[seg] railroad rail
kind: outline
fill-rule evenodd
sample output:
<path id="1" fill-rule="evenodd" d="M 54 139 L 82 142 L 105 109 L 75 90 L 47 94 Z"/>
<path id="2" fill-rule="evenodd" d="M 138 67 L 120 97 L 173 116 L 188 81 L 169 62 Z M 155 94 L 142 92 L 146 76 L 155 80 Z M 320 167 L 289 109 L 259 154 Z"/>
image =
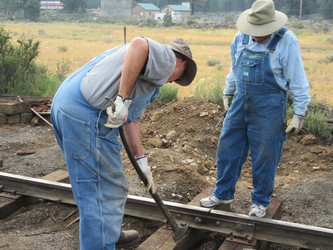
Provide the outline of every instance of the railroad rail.
<path id="1" fill-rule="evenodd" d="M 309 249 L 333 249 L 333 230 L 331 229 L 300 224 L 271 219 L 251 217 L 246 215 L 188 205 L 165 201 L 165 205 L 177 222 L 186 224 L 192 229 L 215 232 L 225 234 L 232 237 L 248 241 L 254 239 L 277 243 L 281 243 Z M 12 194 L 28 196 L 75 205 L 70 184 L 23 176 L 0 172 L 0 192 L 4 192 Z M 129 195 L 125 209 L 125 214 L 128 215 L 151 220 L 161 221 L 165 220 L 164 216 L 153 199 Z"/>

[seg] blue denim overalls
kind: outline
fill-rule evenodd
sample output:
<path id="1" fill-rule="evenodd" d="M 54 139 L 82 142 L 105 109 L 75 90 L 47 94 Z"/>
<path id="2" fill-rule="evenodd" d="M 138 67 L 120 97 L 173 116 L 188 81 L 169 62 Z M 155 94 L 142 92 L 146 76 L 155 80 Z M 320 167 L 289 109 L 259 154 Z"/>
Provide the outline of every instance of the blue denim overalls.
<path id="1" fill-rule="evenodd" d="M 94 108 L 85 100 L 80 91 L 80 84 L 83 78 L 92 67 L 107 55 L 116 51 L 123 46 L 119 46 L 98 56 L 68 77 L 61 85 L 53 99 L 51 111 L 51 117 L 57 141 L 64 154 L 74 197 L 80 213 L 80 249 L 84 250 L 101 249 L 115 249 L 115 244 L 119 239 L 125 204 L 128 193 L 127 182 L 123 172 L 122 160 L 120 153 L 122 146 L 117 138 L 119 133 L 118 129 L 111 129 L 104 126 L 107 119 L 107 112 Z M 138 120 L 145 107 L 154 100 L 158 93 L 157 89 L 133 100 L 129 109 L 128 122 Z"/>
<path id="2" fill-rule="evenodd" d="M 267 48 L 267 52 L 260 52 L 252 51 L 246 48 L 249 40 L 249 35 L 243 35 L 243 50 L 236 63 L 236 92 L 229 110 L 225 118 L 219 141 L 217 153 L 218 181 L 215 187 L 214 194 L 217 198 L 227 200 L 234 199 L 235 187 L 241 173 L 242 166 L 246 160 L 249 150 L 252 158 L 252 172 L 253 180 L 252 203 L 262 205 L 268 207 L 274 188 L 274 183 L 277 167 L 281 157 L 283 143 L 285 139 L 284 124 L 286 113 L 286 91 L 282 90 L 277 84 L 270 66 L 269 57 L 274 51 L 278 42 L 285 32 L 286 28 L 282 28 L 272 39 Z"/>

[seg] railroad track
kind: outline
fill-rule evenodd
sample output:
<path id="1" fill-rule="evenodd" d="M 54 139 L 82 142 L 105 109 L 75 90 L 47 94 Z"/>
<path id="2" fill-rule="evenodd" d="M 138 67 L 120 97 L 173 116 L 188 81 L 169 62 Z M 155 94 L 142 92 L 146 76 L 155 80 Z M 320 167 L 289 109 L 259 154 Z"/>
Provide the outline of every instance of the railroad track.
<path id="1" fill-rule="evenodd" d="M 194 201 L 190 204 L 181 204 L 173 202 L 164 201 L 165 205 L 178 223 L 187 224 L 190 230 L 185 237 L 174 243 L 171 249 L 185 249 L 197 239 L 205 232 L 214 232 L 226 235 L 229 243 L 236 244 L 249 245 L 249 249 L 255 249 L 256 242 L 272 242 L 290 245 L 308 249 L 333 249 L 333 230 L 331 229 L 305 225 L 301 224 L 282 221 L 274 219 L 250 217 L 250 216 L 196 206 Z M 70 184 L 61 182 L 23 176 L 0 172 L 0 191 L 8 194 L 33 197 L 75 205 L 71 190 Z M 125 209 L 125 214 L 131 216 L 158 221 L 164 221 L 165 219 L 161 211 L 157 206 L 153 199 L 129 195 Z M 0 207 L 0 218 L 9 213 Z M 276 199 L 274 207 L 272 210 L 278 211 L 280 204 Z M 219 249 L 236 249 L 235 248 L 226 246 Z M 199 201 L 200 195 L 194 200 Z M 140 247 L 137 249 L 149 249 L 147 248 Z"/>

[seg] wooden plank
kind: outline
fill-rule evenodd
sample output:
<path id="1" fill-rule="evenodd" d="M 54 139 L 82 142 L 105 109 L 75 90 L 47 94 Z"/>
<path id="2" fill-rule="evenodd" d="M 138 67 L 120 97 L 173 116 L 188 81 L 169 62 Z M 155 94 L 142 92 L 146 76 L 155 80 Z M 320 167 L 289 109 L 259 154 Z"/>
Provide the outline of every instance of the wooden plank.
<path id="1" fill-rule="evenodd" d="M 201 240 L 205 233 L 205 231 L 189 228 L 185 235 L 177 242 L 174 241 L 172 237 L 172 229 L 168 229 L 167 231 L 165 227 L 161 227 L 145 241 L 138 247 L 135 249 L 140 250 L 161 249 L 165 250 L 178 249 L 188 249 L 195 245 L 195 244 Z M 209 187 L 205 189 L 191 201 L 188 205 L 196 206 L 200 206 L 200 200 L 212 194 L 214 187 Z M 230 211 L 230 204 L 224 205 L 226 204 L 221 204 L 215 208 L 221 210 Z"/>
<path id="2" fill-rule="evenodd" d="M 11 199 L 0 203 L 0 219 L 3 219 L 9 216 L 24 206 L 26 206 L 30 205 L 34 203 L 39 200 L 36 198 L 27 196 L 19 195 L 10 195 L 11 197 L 8 196 L 8 194 L 1 194 L 0 192 L 0 196 L 3 197 L 9 198 Z M 61 170 L 57 170 L 47 175 L 42 177 L 42 179 L 53 181 L 62 182 L 68 182 L 68 179 L 69 180 L 67 171 Z"/>
<path id="3" fill-rule="evenodd" d="M 266 241 L 261 241 L 254 239 L 250 241 L 239 239 L 238 239 L 227 237 L 225 241 L 223 243 L 218 250 L 228 250 L 249 249 L 257 249 L 261 250 L 265 249 L 265 247 L 267 243 Z M 272 199 L 268 207 L 267 206 L 266 214 L 264 218 L 277 219 L 281 219 L 282 203 L 282 201 L 276 198 L 272 198 Z"/>

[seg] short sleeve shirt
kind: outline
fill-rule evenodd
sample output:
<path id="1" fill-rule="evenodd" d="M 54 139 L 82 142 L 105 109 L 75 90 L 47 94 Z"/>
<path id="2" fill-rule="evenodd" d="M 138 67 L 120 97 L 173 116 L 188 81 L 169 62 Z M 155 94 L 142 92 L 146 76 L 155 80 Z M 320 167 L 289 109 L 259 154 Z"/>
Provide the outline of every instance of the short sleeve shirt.
<path id="1" fill-rule="evenodd" d="M 114 101 L 118 93 L 125 54 L 130 44 L 125 45 L 116 50 L 110 50 L 113 52 L 104 52 L 106 55 L 86 74 L 81 83 L 80 89 L 83 96 L 92 106 L 103 111 L 109 106 L 109 101 L 104 97 L 109 97 Z M 165 84 L 172 73 L 176 65 L 176 58 L 174 52 L 167 46 L 145 37 L 149 44 L 149 51 L 148 58 L 144 72 L 140 74 L 136 82 L 132 93 L 130 97 L 132 99 L 139 97 L 155 89 L 159 88 Z"/>

